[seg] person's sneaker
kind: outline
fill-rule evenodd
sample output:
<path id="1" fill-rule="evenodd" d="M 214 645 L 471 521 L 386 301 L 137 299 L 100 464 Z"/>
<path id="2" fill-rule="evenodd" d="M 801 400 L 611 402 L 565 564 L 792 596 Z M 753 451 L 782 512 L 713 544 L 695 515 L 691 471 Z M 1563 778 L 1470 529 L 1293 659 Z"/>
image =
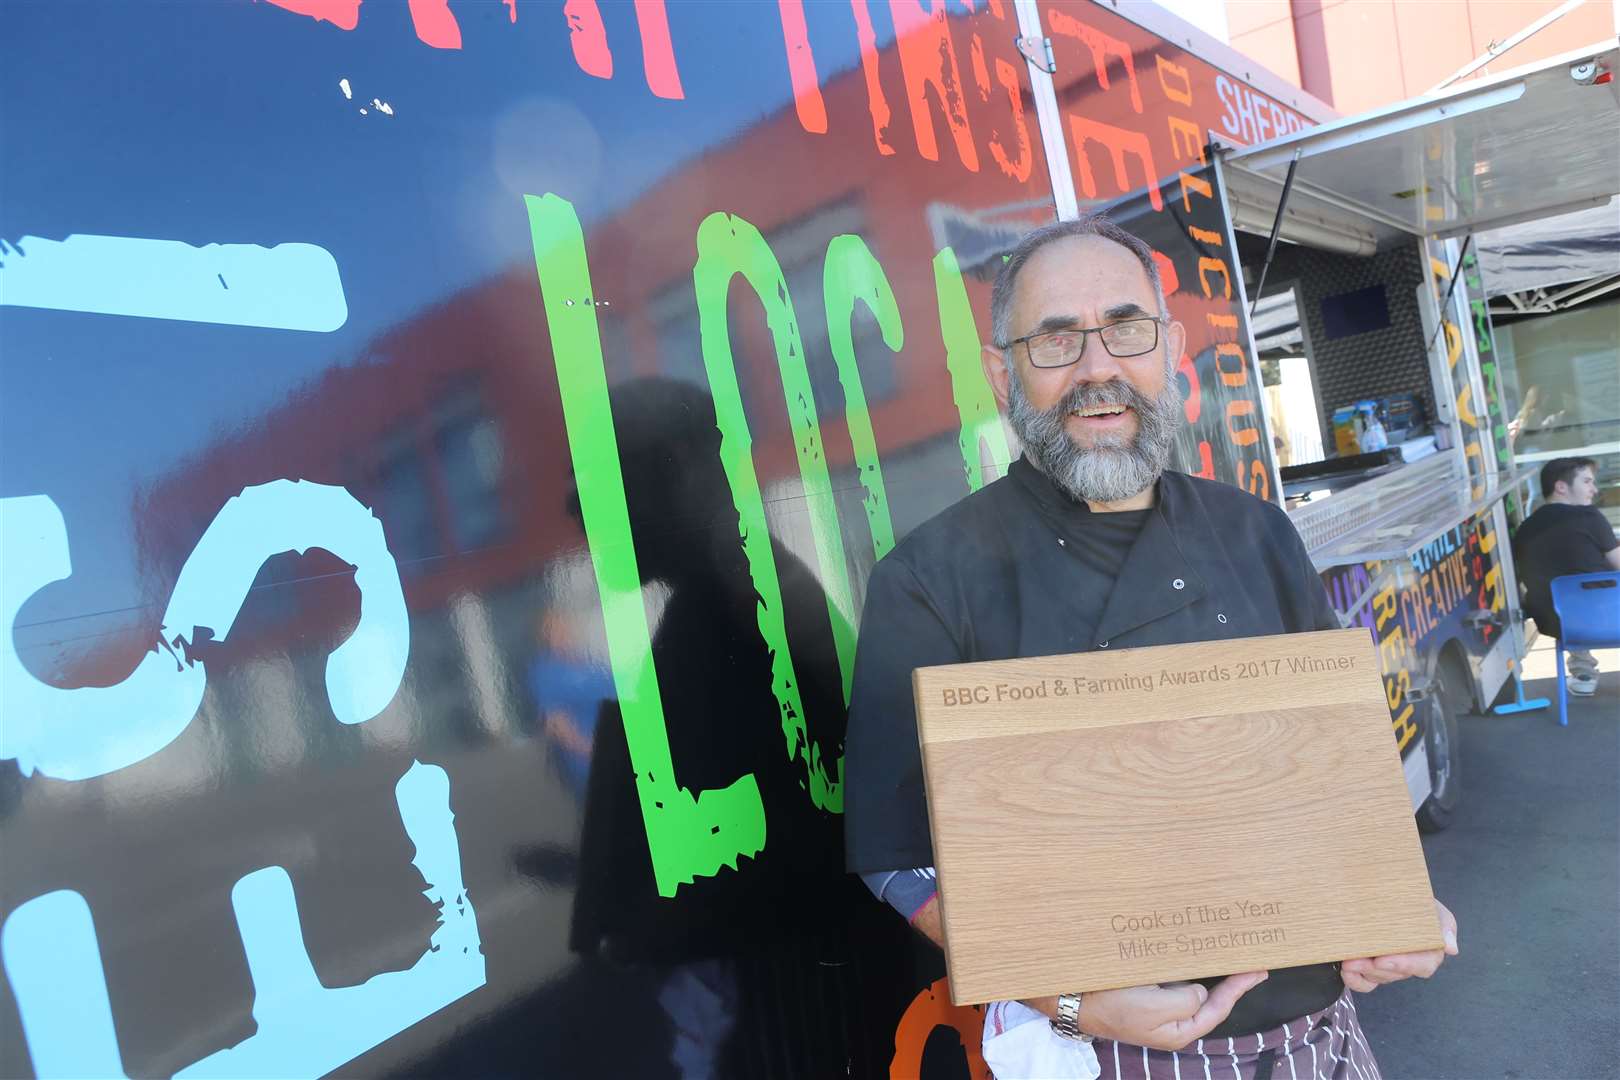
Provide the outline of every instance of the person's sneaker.
<path id="1" fill-rule="evenodd" d="M 1566 677 L 1566 686 L 1569 693 L 1578 696 L 1590 696 L 1594 694 L 1597 687 L 1597 680 L 1595 675 L 1582 673 L 1569 673 Z"/>

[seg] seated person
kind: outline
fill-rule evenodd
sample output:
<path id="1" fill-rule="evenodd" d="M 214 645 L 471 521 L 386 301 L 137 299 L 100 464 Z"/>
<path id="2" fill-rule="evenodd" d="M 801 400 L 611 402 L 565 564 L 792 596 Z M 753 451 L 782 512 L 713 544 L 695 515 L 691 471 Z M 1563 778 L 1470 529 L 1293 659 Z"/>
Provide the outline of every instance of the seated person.
<path id="1" fill-rule="evenodd" d="M 1552 603 L 1551 581 L 1560 576 L 1620 569 L 1620 541 L 1604 515 L 1593 503 L 1596 495 L 1595 462 L 1588 458 L 1559 458 L 1546 463 L 1539 478 L 1545 502 L 1520 525 L 1511 543 L 1518 576 L 1525 589 L 1523 608 L 1541 631 L 1561 640 L 1561 627 Z M 1586 696 L 1596 692 L 1597 660 L 1590 651 L 1570 650 L 1567 660 L 1567 689 L 1572 694 Z"/>

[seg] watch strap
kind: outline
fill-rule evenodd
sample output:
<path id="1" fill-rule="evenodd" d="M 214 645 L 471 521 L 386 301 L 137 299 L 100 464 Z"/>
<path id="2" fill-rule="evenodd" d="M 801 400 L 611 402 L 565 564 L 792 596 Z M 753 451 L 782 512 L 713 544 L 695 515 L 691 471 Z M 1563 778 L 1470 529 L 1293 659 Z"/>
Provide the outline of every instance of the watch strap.
<path id="1" fill-rule="evenodd" d="M 1055 1012 L 1056 1016 L 1050 1021 L 1052 1031 L 1064 1038 L 1084 1042 L 1092 1042 L 1092 1036 L 1081 1031 L 1078 1026 L 1078 1018 L 1082 996 L 1077 993 L 1069 993 L 1058 996 Z"/>

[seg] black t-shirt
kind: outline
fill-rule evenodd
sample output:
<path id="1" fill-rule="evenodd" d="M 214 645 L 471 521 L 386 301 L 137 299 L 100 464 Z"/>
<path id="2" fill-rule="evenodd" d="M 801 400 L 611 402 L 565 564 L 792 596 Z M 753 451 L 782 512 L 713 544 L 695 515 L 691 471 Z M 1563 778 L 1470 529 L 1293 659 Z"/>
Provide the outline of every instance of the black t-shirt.
<path id="1" fill-rule="evenodd" d="M 1051 521 L 1058 545 L 1068 556 L 1063 580 L 1052 584 L 1063 589 L 1075 600 L 1070 607 L 1075 636 L 1089 640 L 1095 631 L 1132 546 L 1152 511 L 1148 509 L 1095 514 L 1087 509 L 1078 528 L 1055 514 Z"/>
<path id="2" fill-rule="evenodd" d="M 1552 579 L 1564 575 L 1600 572 L 1611 569 L 1605 556 L 1620 543 L 1608 521 L 1597 507 L 1548 502 L 1539 507 L 1517 530 L 1512 541 L 1515 568 L 1526 590 L 1524 609 L 1536 622 L 1538 629 L 1554 637 L 1560 636 L 1561 628 L 1553 608 L 1550 587 Z"/>
<path id="3" fill-rule="evenodd" d="M 916 667 L 1338 628 L 1338 618 L 1295 530 L 1283 511 L 1234 487 L 1169 472 L 1162 475 L 1152 510 L 1098 515 L 1071 500 L 1022 459 L 1007 474 L 918 528 L 876 566 L 868 586 L 857 653 L 846 739 L 845 825 L 847 866 L 857 873 L 927 866 L 933 861 L 910 675 Z M 1335 964 L 1275 970 L 1269 980 L 1247 994 L 1211 1038 L 1266 1030 L 1328 1006 L 1343 989 Z"/>

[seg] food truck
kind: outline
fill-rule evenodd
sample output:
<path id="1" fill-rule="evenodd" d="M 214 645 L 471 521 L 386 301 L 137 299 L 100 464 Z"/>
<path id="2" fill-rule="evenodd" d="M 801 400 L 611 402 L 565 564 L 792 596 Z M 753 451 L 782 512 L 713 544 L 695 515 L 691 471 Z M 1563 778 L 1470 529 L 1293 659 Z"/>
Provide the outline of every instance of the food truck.
<path id="1" fill-rule="evenodd" d="M 1487 709 L 1508 688 L 1523 702 L 1518 676 L 1526 636 L 1507 538 L 1539 491 L 1536 466 L 1515 468 L 1508 423 L 1519 403 L 1505 401 L 1474 236 L 1491 229 L 1609 204 L 1620 187 L 1615 42 L 1563 57 L 1221 155 L 1231 214 L 1242 231 L 1271 217 L 1272 233 L 1299 240 L 1274 260 L 1275 249 L 1239 234 L 1239 253 L 1260 281 L 1285 281 L 1293 297 L 1320 416 L 1333 418 L 1326 459 L 1278 469 L 1291 514 L 1345 621 L 1370 627 L 1379 644 L 1388 698 L 1419 824 L 1435 830 L 1448 824 L 1461 799 L 1458 715 Z"/>
<path id="2" fill-rule="evenodd" d="M 1552 184 L 1524 180 L 1531 136 L 1592 166 L 1594 128 L 1614 131 L 1613 43 L 1565 63 L 1352 121 L 1152 5 L 1004 0 L 805 4 L 265 0 L 255 3 L 0 6 L 7 119 L 0 224 L 0 968 L 0 1073 L 11 1076 L 426 1074 L 689 1077 L 983 1076 L 980 1010 L 951 1005 L 942 959 L 841 869 L 842 729 L 865 581 L 873 564 L 920 522 L 1003 473 L 1016 450 L 978 365 L 998 257 L 1031 225 L 1100 207 L 1151 243 L 1187 342 L 1177 468 L 1287 502 L 1344 617 L 1376 634 L 1415 809 L 1431 827 L 1457 812 L 1456 713 L 1494 699 L 1523 653 L 1506 532 L 1515 488 L 1470 229 L 1614 190 L 1590 167 Z M 1294 290 L 1321 415 L 1399 393 L 1421 404 L 1432 454 L 1280 468 L 1249 308 L 1266 286 Z"/>

